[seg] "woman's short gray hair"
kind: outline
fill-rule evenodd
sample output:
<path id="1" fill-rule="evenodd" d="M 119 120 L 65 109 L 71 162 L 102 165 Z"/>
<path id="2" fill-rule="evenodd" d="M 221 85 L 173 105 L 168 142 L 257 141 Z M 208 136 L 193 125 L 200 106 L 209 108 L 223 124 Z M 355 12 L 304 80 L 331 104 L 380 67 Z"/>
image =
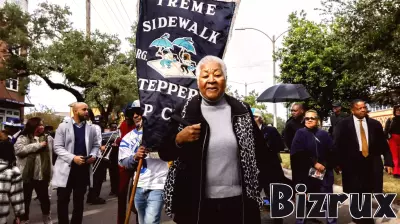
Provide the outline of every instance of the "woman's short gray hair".
<path id="1" fill-rule="evenodd" d="M 220 64 L 222 72 L 226 80 L 227 78 L 227 68 L 225 62 L 220 58 L 212 55 L 208 55 L 204 57 L 203 57 L 199 62 L 196 67 L 196 77 L 198 78 L 200 74 L 201 70 L 200 68 L 205 64 L 211 62 L 216 62 Z"/>

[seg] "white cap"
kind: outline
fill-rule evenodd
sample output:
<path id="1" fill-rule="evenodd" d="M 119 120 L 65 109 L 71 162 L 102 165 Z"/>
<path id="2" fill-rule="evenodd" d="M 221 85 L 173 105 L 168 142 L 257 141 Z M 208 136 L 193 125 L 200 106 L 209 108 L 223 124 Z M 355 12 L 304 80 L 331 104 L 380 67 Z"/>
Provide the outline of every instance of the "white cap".
<path id="1" fill-rule="evenodd" d="M 140 101 L 139 100 L 135 100 L 132 104 L 131 106 L 132 108 L 135 107 L 140 107 Z"/>
<path id="2" fill-rule="evenodd" d="M 261 110 L 260 110 L 256 108 L 251 108 L 252 112 L 254 116 L 261 117 L 262 115 L 262 114 Z"/>

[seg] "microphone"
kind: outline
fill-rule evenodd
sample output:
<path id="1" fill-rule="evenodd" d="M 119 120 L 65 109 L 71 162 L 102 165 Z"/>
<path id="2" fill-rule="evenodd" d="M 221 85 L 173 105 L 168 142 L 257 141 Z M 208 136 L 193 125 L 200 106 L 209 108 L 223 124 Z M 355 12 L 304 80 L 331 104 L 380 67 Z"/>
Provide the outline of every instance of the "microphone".
<path id="1" fill-rule="evenodd" d="M 172 112 L 167 110 L 166 113 L 167 116 L 170 116 L 170 118 L 183 125 L 188 126 L 189 126 L 193 125 L 181 117 Z"/>

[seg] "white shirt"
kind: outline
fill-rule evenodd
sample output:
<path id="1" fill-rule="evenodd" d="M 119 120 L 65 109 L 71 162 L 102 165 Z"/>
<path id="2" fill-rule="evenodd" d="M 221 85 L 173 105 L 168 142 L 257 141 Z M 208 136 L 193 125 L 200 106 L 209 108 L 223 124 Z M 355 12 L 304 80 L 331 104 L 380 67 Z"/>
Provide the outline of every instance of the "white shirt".
<path id="1" fill-rule="evenodd" d="M 160 159 L 157 159 L 146 157 L 143 162 L 143 166 L 141 170 L 138 183 L 138 187 L 146 189 L 150 189 L 154 190 L 157 189 L 161 190 L 164 189 L 164 186 L 168 172 L 168 163 Z M 142 130 L 133 129 L 133 130 L 124 136 L 120 144 L 119 151 L 119 155 L 118 161 L 122 160 L 129 157 L 134 156 L 140 146 L 143 133 Z"/>
<path id="2" fill-rule="evenodd" d="M 354 122 L 357 136 L 358 140 L 359 146 L 360 151 L 362 151 L 362 143 L 361 136 L 360 121 L 358 120 L 361 120 L 353 115 Z M 368 127 L 367 123 L 366 118 L 363 118 L 362 121 L 362 125 L 366 135 L 367 144 L 369 144 L 368 131 Z"/>

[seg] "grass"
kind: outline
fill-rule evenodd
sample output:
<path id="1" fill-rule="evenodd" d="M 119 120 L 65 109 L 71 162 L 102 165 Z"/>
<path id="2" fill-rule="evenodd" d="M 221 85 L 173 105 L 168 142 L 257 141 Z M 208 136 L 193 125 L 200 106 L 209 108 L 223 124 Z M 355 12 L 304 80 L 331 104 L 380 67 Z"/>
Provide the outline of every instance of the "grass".
<path id="1" fill-rule="evenodd" d="M 384 173 L 383 184 L 383 188 L 384 192 L 391 193 L 397 193 L 397 196 L 394 203 L 399 204 L 400 204 L 400 180 L 395 178 L 391 175 L 389 175 L 386 173 Z M 286 153 L 281 153 L 282 163 L 282 167 L 287 169 L 291 169 L 290 164 L 290 154 Z M 334 173 L 335 175 L 334 183 L 341 186 L 342 184 L 342 178 L 341 174 L 338 174 Z"/>

